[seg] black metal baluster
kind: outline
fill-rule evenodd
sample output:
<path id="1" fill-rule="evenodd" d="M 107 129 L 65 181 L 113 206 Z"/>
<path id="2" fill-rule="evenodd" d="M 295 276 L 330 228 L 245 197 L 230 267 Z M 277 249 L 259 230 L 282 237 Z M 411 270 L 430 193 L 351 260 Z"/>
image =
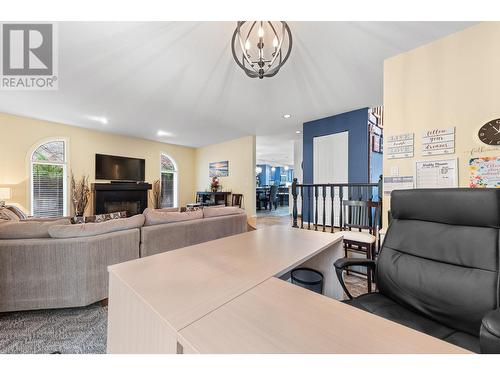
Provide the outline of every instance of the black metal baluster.
<path id="1" fill-rule="evenodd" d="M 339 192 L 340 208 L 339 225 L 339 227 L 342 227 L 343 223 L 343 187 L 339 187 Z"/>
<path id="2" fill-rule="evenodd" d="M 323 207 L 323 226 L 322 230 L 324 233 L 326 229 L 325 224 L 326 226 L 326 185 L 323 185 L 322 188 Z"/>
<path id="3" fill-rule="evenodd" d="M 311 200 L 312 193 L 312 189 L 309 185 L 308 190 L 308 230 L 310 230 L 311 219 L 312 205 L 312 198 Z"/>
<path id="4" fill-rule="evenodd" d="M 335 232 L 334 231 L 334 187 L 332 184 L 330 187 L 331 206 L 331 233 Z"/>
<path id="5" fill-rule="evenodd" d="M 301 206 L 301 223 L 300 228 L 303 229 L 304 217 L 304 189 L 302 185 L 300 187 Z"/>
<path id="6" fill-rule="evenodd" d="M 318 185 L 314 186 L 315 204 L 315 212 L 314 225 L 315 229 L 313 230 L 317 231 L 318 221 Z"/>
<path id="7" fill-rule="evenodd" d="M 293 207 L 292 213 L 293 217 L 293 223 L 292 227 L 296 228 L 298 227 L 297 222 L 297 178 L 294 178 L 292 184 Z"/>

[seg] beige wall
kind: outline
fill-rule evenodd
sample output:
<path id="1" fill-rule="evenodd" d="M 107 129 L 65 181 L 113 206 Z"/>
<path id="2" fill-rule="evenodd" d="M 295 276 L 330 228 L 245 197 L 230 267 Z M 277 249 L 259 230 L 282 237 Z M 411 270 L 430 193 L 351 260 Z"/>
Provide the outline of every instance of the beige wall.
<path id="1" fill-rule="evenodd" d="M 384 65 L 384 99 L 385 113 L 384 124 L 385 140 L 391 135 L 409 132 L 415 132 L 415 158 L 390 160 L 384 155 L 384 175 L 389 176 L 393 166 L 399 167 L 399 175 L 412 175 L 415 160 L 449 159 L 451 155 L 433 156 L 421 156 L 421 134 L 424 129 L 456 127 L 456 152 L 452 156 L 458 158 L 459 172 L 459 186 L 467 187 L 469 175 L 467 165 L 471 156 L 500 156 L 500 148 L 487 146 L 480 142 L 477 136 L 478 129 L 491 119 L 500 118 L 500 47 L 500 22 L 490 22 L 477 25 L 460 32 L 387 60 Z M 385 211 L 389 206 L 389 198 L 384 199 Z M 384 221 L 388 215 L 384 214 Z"/>
<path id="2" fill-rule="evenodd" d="M 197 190 L 202 191 L 208 189 L 210 181 L 209 176 L 209 163 L 228 160 L 229 162 L 229 177 L 220 177 L 220 182 L 224 190 L 243 194 L 243 207 L 246 209 L 249 216 L 255 216 L 255 136 L 249 136 L 225 142 L 196 149 L 196 182 Z"/>
<path id="3" fill-rule="evenodd" d="M 194 200 L 195 175 L 194 171 L 195 161 L 195 149 L 136 138 L 122 136 L 44 121 L 0 113 L 0 132 L 2 140 L 0 150 L 0 187 L 12 187 L 12 198 L 10 202 L 18 203 L 28 211 L 30 210 L 29 193 L 29 155 L 35 145 L 48 138 L 55 137 L 63 137 L 69 141 L 69 162 L 68 176 L 71 169 L 77 178 L 88 174 L 92 179 L 95 174 L 95 154 L 100 153 L 142 158 L 146 158 L 146 181 L 151 182 L 160 177 L 160 155 L 162 151 L 174 159 L 179 170 L 178 181 L 179 203 L 183 205 Z"/>

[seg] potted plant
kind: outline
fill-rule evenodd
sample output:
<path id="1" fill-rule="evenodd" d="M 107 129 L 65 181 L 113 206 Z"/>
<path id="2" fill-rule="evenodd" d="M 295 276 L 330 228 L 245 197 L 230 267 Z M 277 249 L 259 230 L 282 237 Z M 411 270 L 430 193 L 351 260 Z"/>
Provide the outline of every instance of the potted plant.
<path id="1" fill-rule="evenodd" d="M 220 190 L 222 186 L 220 184 L 218 177 L 214 177 L 216 176 L 212 177 L 210 185 L 210 188 L 212 192 L 216 192 Z"/>
<path id="2" fill-rule="evenodd" d="M 78 218 L 83 217 L 87 206 L 89 202 L 90 195 L 89 180 L 89 176 L 84 176 L 79 179 L 80 180 L 76 180 L 72 172 L 71 177 L 71 198 L 75 219 Z"/>
<path id="3" fill-rule="evenodd" d="M 158 209 L 161 208 L 161 199 L 162 201 L 161 192 L 161 183 L 159 179 L 158 179 L 154 181 L 152 185 L 152 189 L 150 197 L 151 202 L 154 209 Z"/>

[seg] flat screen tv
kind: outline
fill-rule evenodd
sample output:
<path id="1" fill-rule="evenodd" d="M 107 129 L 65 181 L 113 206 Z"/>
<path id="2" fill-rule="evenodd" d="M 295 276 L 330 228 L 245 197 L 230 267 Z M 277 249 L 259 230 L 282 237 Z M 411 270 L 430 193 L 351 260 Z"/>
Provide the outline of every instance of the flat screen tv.
<path id="1" fill-rule="evenodd" d="M 145 160 L 143 159 L 125 157 L 99 154 L 96 154 L 95 166 L 96 180 L 106 180 L 127 182 L 141 182 L 145 180 Z"/>

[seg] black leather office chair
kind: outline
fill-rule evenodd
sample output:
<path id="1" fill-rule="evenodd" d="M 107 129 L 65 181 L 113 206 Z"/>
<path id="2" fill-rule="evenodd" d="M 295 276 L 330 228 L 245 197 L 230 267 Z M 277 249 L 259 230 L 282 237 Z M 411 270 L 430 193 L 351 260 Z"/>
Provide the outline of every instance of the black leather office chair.
<path id="1" fill-rule="evenodd" d="M 377 261 L 365 259 L 342 258 L 335 262 L 336 272 L 349 299 L 346 303 L 454 344 L 479 353 L 500 353 L 500 189 L 465 189 L 422 189 L 393 191 L 391 198 L 391 209 L 392 219 Z M 371 267 L 375 272 L 378 292 L 365 294 L 353 299 L 343 281 L 343 270 L 352 265 Z"/>

